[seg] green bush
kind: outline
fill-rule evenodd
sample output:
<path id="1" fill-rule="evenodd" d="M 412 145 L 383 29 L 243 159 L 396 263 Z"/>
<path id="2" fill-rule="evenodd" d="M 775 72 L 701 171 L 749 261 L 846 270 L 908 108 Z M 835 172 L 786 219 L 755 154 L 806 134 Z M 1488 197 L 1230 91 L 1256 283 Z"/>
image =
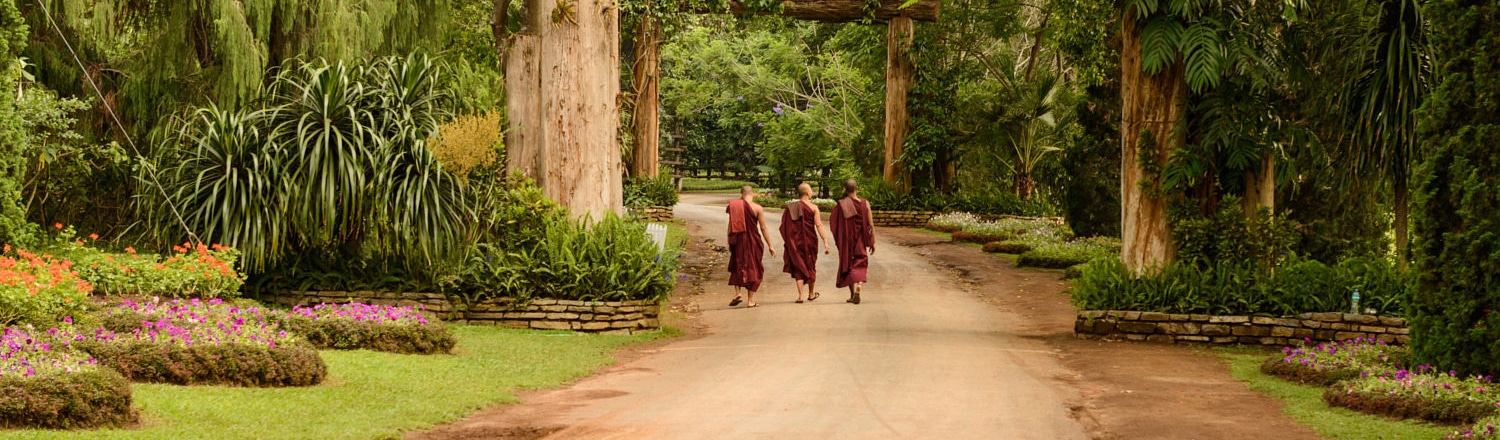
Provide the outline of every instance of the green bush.
<path id="1" fill-rule="evenodd" d="M 1455 431 L 1444 437 L 1444 440 L 1491 440 L 1500 439 L 1500 415 L 1497 415 L 1475 422 L 1474 425 L 1461 431 Z"/>
<path id="2" fill-rule="evenodd" d="M 908 211 L 966 212 L 992 215 L 1046 216 L 1055 214 L 1056 210 L 1046 201 L 1039 198 L 1028 201 L 1023 201 L 1013 193 L 1002 191 L 987 191 L 959 192 L 955 194 L 944 194 L 918 191 L 902 194 L 880 179 L 863 179 L 861 183 L 860 195 L 868 200 L 873 210 Z"/>
<path id="3" fill-rule="evenodd" d="M 148 295 L 175 298 L 237 298 L 244 279 L 235 269 L 239 255 L 238 251 L 219 245 L 210 246 L 185 244 L 174 247 L 171 253 L 164 256 L 153 254 L 137 253 L 134 248 L 127 248 L 125 253 L 112 253 L 90 246 L 97 236 L 91 236 L 87 240 L 74 238 L 72 227 L 64 229 L 56 238 L 48 251 L 71 260 L 80 277 L 94 286 L 96 293 L 108 295 Z"/>
<path id="4" fill-rule="evenodd" d="M 669 174 L 664 173 L 655 178 L 631 178 L 624 184 L 624 203 L 626 207 L 638 208 L 650 206 L 675 206 L 679 200 L 679 196 Z"/>
<path id="5" fill-rule="evenodd" d="M 1300 237 L 1291 222 L 1284 218 L 1270 215 L 1268 211 L 1261 210 L 1255 219 L 1247 219 L 1236 197 L 1226 197 L 1221 203 L 1221 209 L 1211 216 L 1175 215 L 1172 224 L 1173 241 L 1177 248 L 1177 255 L 1179 259 L 1209 262 L 1226 261 L 1254 261 L 1273 266 L 1287 256 Z"/>
<path id="6" fill-rule="evenodd" d="M 1298 383 L 1319 386 L 1330 386 L 1340 381 L 1355 379 L 1371 373 L 1397 369 L 1402 365 L 1410 365 L 1410 352 L 1407 347 L 1395 346 L 1373 339 L 1357 339 L 1325 343 L 1320 343 L 1315 346 L 1310 343 L 1284 347 L 1281 355 L 1272 356 L 1263 363 L 1260 368 L 1263 373 Z"/>
<path id="7" fill-rule="evenodd" d="M 471 302 L 494 296 L 510 296 L 525 301 L 535 298 L 579 300 L 640 300 L 661 301 L 671 293 L 675 282 L 673 276 L 677 263 L 676 255 L 661 253 L 645 234 L 643 224 L 610 215 L 592 226 L 580 225 L 564 218 L 549 222 L 540 241 L 533 246 L 521 247 L 509 245 L 481 244 L 478 252 L 461 279 L 460 293 Z"/>
<path id="8" fill-rule="evenodd" d="M 1353 289 L 1361 288 L 1361 308 L 1373 308 L 1380 315 L 1404 316 L 1403 301 L 1411 284 L 1391 264 L 1377 260 L 1353 260 L 1331 267 L 1313 260 L 1303 260 L 1292 254 L 1284 264 L 1273 272 L 1251 262 L 1180 262 L 1169 265 L 1157 272 L 1140 276 L 1133 275 L 1116 257 L 1091 261 L 1072 291 L 1075 307 L 1088 310 L 1122 310 L 1209 314 L 1290 316 L 1308 312 L 1348 312 Z"/>
<path id="9" fill-rule="evenodd" d="M 1081 278 L 1087 269 L 1088 263 L 1071 266 L 1065 269 L 1063 276 L 1063 280 L 1075 280 Z"/>
<path id="10" fill-rule="evenodd" d="M 984 244 L 994 242 L 1006 241 L 1016 237 L 1011 234 L 1006 234 L 996 235 L 988 233 L 981 233 L 971 232 L 964 230 L 952 232 L 951 237 L 952 242 L 963 243 Z"/>
<path id="11" fill-rule="evenodd" d="M 44 374 L 27 377 L 16 375 L 0 375 L 0 429 L 84 429 L 129 426 L 138 420 L 138 413 L 131 408 L 132 394 L 129 382 L 119 374 L 109 369 L 96 368 L 84 371 Z"/>
<path id="12" fill-rule="evenodd" d="M 1500 374 L 1500 312 L 1500 268 L 1495 257 L 1500 250 L 1500 223 L 1494 219 L 1500 208 L 1500 166 L 1494 147 L 1500 144 L 1500 90 L 1493 61 L 1500 58 L 1500 33 L 1492 31 L 1500 25 L 1500 2 L 1493 0 L 1429 3 L 1422 10 L 1432 27 L 1431 48 L 1435 63 L 1432 77 L 1437 81 L 1423 109 L 1418 138 L 1422 143 L 1416 156 L 1425 160 L 1414 172 L 1413 252 L 1420 283 L 1412 304 L 1412 343 L 1418 360 L 1467 373 Z"/>

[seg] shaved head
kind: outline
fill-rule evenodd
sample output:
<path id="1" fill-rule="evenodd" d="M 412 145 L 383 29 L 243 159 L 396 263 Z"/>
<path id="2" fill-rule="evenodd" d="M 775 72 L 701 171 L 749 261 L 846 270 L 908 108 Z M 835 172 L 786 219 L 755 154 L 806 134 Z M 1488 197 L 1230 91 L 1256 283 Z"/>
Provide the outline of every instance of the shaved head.
<path id="1" fill-rule="evenodd" d="M 851 178 L 852 179 L 847 179 L 844 183 L 844 189 L 846 193 L 854 193 L 858 191 L 858 184 L 856 180 Z"/>
<path id="2" fill-rule="evenodd" d="M 743 196 L 750 195 L 754 195 L 755 191 L 753 187 L 749 185 L 746 185 L 741 187 L 740 194 Z"/>
<path id="3" fill-rule="evenodd" d="M 805 196 L 812 196 L 812 187 L 806 183 L 801 183 L 798 187 L 799 194 Z"/>

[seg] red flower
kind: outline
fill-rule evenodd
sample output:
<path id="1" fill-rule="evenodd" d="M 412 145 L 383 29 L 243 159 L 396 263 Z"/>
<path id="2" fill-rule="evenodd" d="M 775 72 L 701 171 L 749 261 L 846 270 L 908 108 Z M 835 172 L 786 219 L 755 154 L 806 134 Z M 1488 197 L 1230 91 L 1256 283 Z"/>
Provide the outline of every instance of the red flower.
<path id="1" fill-rule="evenodd" d="M 58 229 L 59 230 L 63 229 L 63 224 L 60 223 L 60 222 L 54 224 L 54 228 Z"/>
<path id="2" fill-rule="evenodd" d="M 91 233 L 88 237 L 92 240 L 97 240 L 99 239 L 99 235 L 96 233 Z"/>
<path id="3" fill-rule="evenodd" d="M 135 254 L 136 252 L 135 248 L 131 247 L 127 247 L 126 246 L 125 251 L 127 254 Z"/>

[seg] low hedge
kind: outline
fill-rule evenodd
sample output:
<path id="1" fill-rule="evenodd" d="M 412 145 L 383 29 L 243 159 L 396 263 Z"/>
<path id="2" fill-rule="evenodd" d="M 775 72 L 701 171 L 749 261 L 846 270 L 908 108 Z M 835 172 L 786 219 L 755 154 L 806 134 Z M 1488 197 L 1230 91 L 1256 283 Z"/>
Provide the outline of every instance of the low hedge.
<path id="1" fill-rule="evenodd" d="M 1290 381 L 1315 386 L 1329 386 L 1342 381 L 1370 376 L 1370 372 L 1380 372 L 1398 370 L 1402 364 L 1409 365 L 1411 357 L 1409 348 L 1402 346 L 1392 346 L 1385 342 L 1370 338 L 1362 338 L 1314 345 L 1310 341 L 1299 346 L 1288 346 L 1283 348 L 1282 355 L 1269 357 L 1260 367 L 1263 373 Z"/>
<path id="2" fill-rule="evenodd" d="M 1500 439 L 1500 415 L 1496 415 L 1479 421 L 1469 428 L 1451 433 L 1445 437 L 1445 440 L 1491 440 Z"/>
<path id="3" fill-rule="evenodd" d="M 1023 254 L 1033 249 L 1029 244 L 1012 241 L 997 241 L 988 243 L 983 247 L 984 252 L 991 253 L 1018 254 Z"/>
<path id="4" fill-rule="evenodd" d="M 1089 265 L 1085 263 L 1083 264 L 1074 265 L 1064 269 L 1063 280 L 1073 280 L 1081 278 Z"/>
<path id="5" fill-rule="evenodd" d="M 1398 394 L 1358 391 L 1342 386 L 1332 386 L 1323 393 L 1323 400 L 1329 405 L 1377 415 L 1402 419 L 1419 419 L 1435 423 L 1453 425 L 1471 424 L 1483 418 L 1495 414 L 1496 405 L 1458 399 L 1445 399 Z"/>
<path id="6" fill-rule="evenodd" d="M 18 375 L 0 375 L 0 429 L 82 429 L 126 426 L 138 422 L 138 413 L 131 407 L 132 393 L 129 382 L 117 372 L 96 368 L 84 371 L 51 373 L 27 377 Z"/>
<path id="7" fill-rule="evenodd" d="M 108 366 L 134 382 L 165 383 L 180 385 L 222 385 L 256 387 L 312 386 L 321 383 L 327 378 L 327 366 L 312 347 L 305 344 L 282 346 L 236 343 L 182 346 L 176 344 L 145 341 L 93 341 L 77 341 L 74 346 L 99 360 L 100 365 Z"/>
<path id="8" fill-rule="evenodd" d="M 941 224 L 936 224 L 932 222 L 928 222 L 925 226 L 926 229 L 939 232 L 949 233 L 953 233 L 957 232 L 961 230 L 961 226 Z"/>

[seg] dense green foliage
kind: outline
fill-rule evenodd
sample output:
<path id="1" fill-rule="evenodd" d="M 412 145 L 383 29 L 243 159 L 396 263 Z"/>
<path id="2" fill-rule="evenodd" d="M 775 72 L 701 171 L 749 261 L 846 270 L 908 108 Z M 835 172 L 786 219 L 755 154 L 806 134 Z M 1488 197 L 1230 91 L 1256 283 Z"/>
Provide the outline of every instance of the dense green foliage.
<path id="1" fill-rule="evenodd" d="M 1105 259 L 1090 261 L 1072 291 L 1074 306 L 1087 310 L 1125 310 L 1232 315 L 1291 316 L 1308 312 L 1349 312 L 1352 292 L 1359 288 L 1361 309 L 1372 309 L 1382 315 L 1404 316 L 1410 311 L 1405 304 L 1410 294 L 1411 280 L 1384 259 L 1351 259 L 1332 266 L 1313 260 L 1303 260 L 1292 256 L 1273 273 L 1251 261 L 1206 263 L 1180 262 L 1148 275 L 1134 276 L 1119 260 Z"/>
<path id="2" fill-rule="evenodd" d="M 663 173 L 655 178 L 646 178 L 642 177 L 629 179 L 625 184 L 623 197 L 625 206 L 635 208 L 650 206 L 673 206 L 677 204 L 679 197 L 669 174 Z"/>
<path id="3" fill-rule="evenodd" d="M 27 146 L 26 132 L 23 128 L 23 120 L 18 116 L 16 97 L 9 92 L 16 88 L 19 81 L 18 57 L 27 45 L 27 26 L 13 0 L 2 0 L 0 4 L 0 92 L 0 128 L 0 242 L 23 244 L 31 237 L 35 228 L 26 222 L 26 214 L 21 204 L 22 187 L 26 176 L 26 163 L 24 156 Z"/>
<path id="4" fill-rule="evenodd" d="M 386 58 L 362 65 L 311 62 L 286 70 L 271 84 L 269 100 L 256 110 L 231 111 L 209 106 L 178 123 L 182 135 L 166 138 L 142 180 L 161 179 L 166 199 L 147 191 L 139 203 L 154 234 L 171 243 L 191 238 L 226 244 L 242 251 L 247 272 L 258 273 L 281 264 L 289 255 L 307 254 L 352 259 L 368 257 L 405 263 L 406 268 L 422 268 L 461 256 L 467 205 L 457 181 L 443 170 L 425 144 L 446 116 L 451 104 L 441 86 L 441 65 L 425 57 Z"/>
<path id="5" fill-rule="evenodd" d="M 583 225 L 564 219 L 548 222 L 535 244 L 518 246 L 511 243 L 482 244 L 459 282 L 459 292 L 469 303 L 500 296 L 513 297 L 524 302 L 534 298 L 611 301 L 634 300 L 662 301 L 673 291 L 677 254 L 663 251 L 646 236 L 643 224 L 610 215 L 595 224 Z"/>
<path id="6" fill-rule="evenodd" d="M 1494 264 L 1500 248 L 1500 223 L 1495 223 L 1495 214 L 1500 208 L 1500 185 L 1494 178 L 1500 171 L 1494 146 L 1500 143 L 1500 102 L 1492 97 L 1500 91 L 1500 71 L 1493 61 L 1500 53 L 1500 34 L 1494 31 L 1500 24 L 1500 1 L 1449 2 L 1432 2 L 1425 10 L 1433 27 L 1432 42 L 1437 61 L 1435 78 L 1441 78 L 1424 107 L 1421 135 L 1425 159 L 1414 178 L 1417 190 L 1414 231 L 1419 240 L 1414 247 L 1419 288 L 1412 304 L 1415 354 L 1419 360 L 1466 373 L 1500 374 L 1500 314 L 1492 313 L 1500 307 L 1500 268 Z"/>

